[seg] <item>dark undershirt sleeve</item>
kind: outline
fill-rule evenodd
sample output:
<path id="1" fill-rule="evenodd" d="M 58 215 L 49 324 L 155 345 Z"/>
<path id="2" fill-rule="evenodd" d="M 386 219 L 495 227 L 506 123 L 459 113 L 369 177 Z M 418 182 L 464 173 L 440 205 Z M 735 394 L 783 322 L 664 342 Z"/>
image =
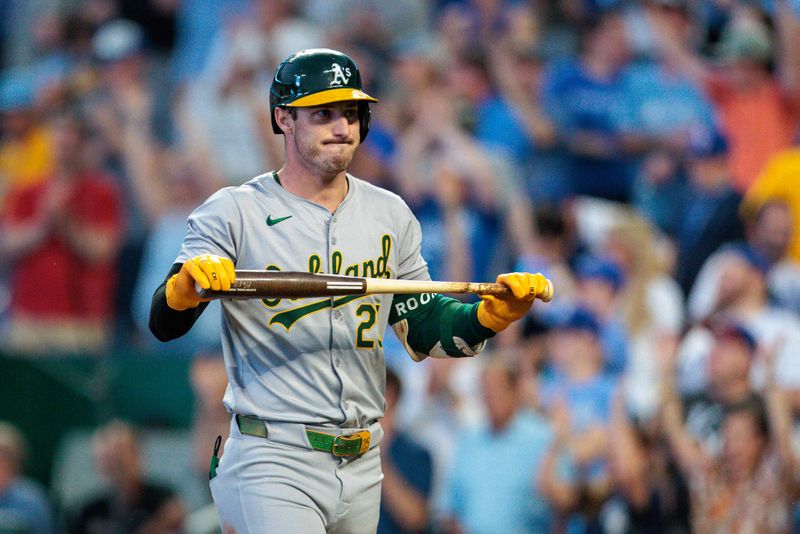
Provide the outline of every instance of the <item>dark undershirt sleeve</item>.
<path id="1" fill-rule="evenodd" d="M 156 289 L 152 299 L 149 320 L 149 329 L 158 340 L 166 342 L 180 337 L 190 330 L 207 306 L 208 302 L 200 303 L 196 308 L 192 308 L 182 311 L 178 311 L 169 307 L 166 300 L 166 283 L 169 278 L 180 271 L 182 264 L 176 263 L 172 267 L 169 273 L 160 286 Z"/>

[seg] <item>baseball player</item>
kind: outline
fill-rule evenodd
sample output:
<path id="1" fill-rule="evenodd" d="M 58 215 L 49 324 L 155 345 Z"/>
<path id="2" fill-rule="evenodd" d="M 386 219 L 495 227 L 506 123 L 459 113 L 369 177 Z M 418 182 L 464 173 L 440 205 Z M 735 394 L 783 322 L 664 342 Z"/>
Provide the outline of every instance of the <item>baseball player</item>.
<path id="1" fill-rule="evenodd" d="M 387 324 L 391 324 L 412 358 L 473 356 L 483 348 L 486 340 L 526 314 L 535 298 L 544 294 L 548 282 L 541 274 L 511 273 L 496 279 L 511 288 L 513 296 L 504 299 L 488 296 L 474 305 L 437 295 L 357 295 L 318 299 L 227 300 L 222 302 L 222 342 L 229 383 L 223 402 L 232 416 L 230 435 L 217 468 L 212 459 L 211 490 L 224 532 L 372 533 L 377 527 L 382 476 L 379 449 L 384 401 L 385 367 L 381 343 Z M 359 69 L 349 56 L 330 49 L 314 49 L 295 53 L 278 66 L 271 88 L 270 101 L 272 129 L 285 137 L 285 164 L 280 170 L 259 176 L 241 186 L 221 189 L 189 216 L 187 237 L 165 282 L 154 292 L 149 327 L 159 340 L 170 340 L 187 333 L 207 304 L 196 295 L 195 287 L 227 290 L 235 278 L 234 268 L 279 270 L 407 279 L 430 279 L 420 251 L 420 226 L 401 198 L 349 175 L 346 170 L 357 148 L 369 132 L 371 97 L 362 90 Z"/>

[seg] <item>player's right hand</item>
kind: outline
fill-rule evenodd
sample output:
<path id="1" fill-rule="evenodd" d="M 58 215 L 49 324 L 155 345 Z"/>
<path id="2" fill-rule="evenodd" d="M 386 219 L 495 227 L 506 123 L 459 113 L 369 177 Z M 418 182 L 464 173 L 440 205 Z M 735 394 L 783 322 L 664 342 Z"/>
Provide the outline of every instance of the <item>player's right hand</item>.
<path id="1" fill-rule="evenodd" d="M 198 306 L 202 302 L 210 300 L 211 299 L 199 297 L 195 289 L 195 282 L 204 289 L 220 290 L 227 291 L 235 280 L 235 271 L 233 263 L 230 259 L 214 255 L 201 255 L 186 261 L 179 272 L 171 277 L 167 282 L 166 289 L 166 297 L 168 306 L 177 311 L 181 311 Z"/>

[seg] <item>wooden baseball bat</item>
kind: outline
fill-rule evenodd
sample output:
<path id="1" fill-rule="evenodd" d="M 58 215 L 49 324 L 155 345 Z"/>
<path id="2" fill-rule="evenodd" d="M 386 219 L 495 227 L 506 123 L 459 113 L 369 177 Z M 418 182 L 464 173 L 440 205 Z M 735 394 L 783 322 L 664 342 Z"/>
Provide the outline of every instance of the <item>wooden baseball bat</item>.
<path id="1" fill-rule="evenodd" d="M 511 290 L 503 284 L 491 283 L 425 281 L 394 279 L 353 277 L 348 276 L 282 271 L 268 271 L 236 270 L 236 279 L 229 290 L 225 291 L 204 290 L 196 284 L 198 295 L 204 298 L 246 299 L 265 298 L 305 298 L 347 295 L 435 293 L 468 293 L 482 295 L 486 294 L 500 296 L 507 295 Z M 548 279 L 547 291 L 539 299 L 548 303 L 553 297 L 553 286 Z"/>

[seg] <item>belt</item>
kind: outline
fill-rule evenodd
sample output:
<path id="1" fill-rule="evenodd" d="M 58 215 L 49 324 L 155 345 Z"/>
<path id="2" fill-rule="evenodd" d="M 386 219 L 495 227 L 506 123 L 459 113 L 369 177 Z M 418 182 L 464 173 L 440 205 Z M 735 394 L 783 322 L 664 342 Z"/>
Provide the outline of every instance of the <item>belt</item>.
<path id="1" fill-rule="evenodd" d="M 371 431 L 364 429 L 351 434 L 339 434 L 304 428 L 309 444 L 313 449 L 329 453 L 340 457 L 360 456 L 369 450 L 371 441 Z M 241 433 L 266 439 L 269 434 L 266 423 L 256 417 L 236 414 L 235 419 Z"/>

